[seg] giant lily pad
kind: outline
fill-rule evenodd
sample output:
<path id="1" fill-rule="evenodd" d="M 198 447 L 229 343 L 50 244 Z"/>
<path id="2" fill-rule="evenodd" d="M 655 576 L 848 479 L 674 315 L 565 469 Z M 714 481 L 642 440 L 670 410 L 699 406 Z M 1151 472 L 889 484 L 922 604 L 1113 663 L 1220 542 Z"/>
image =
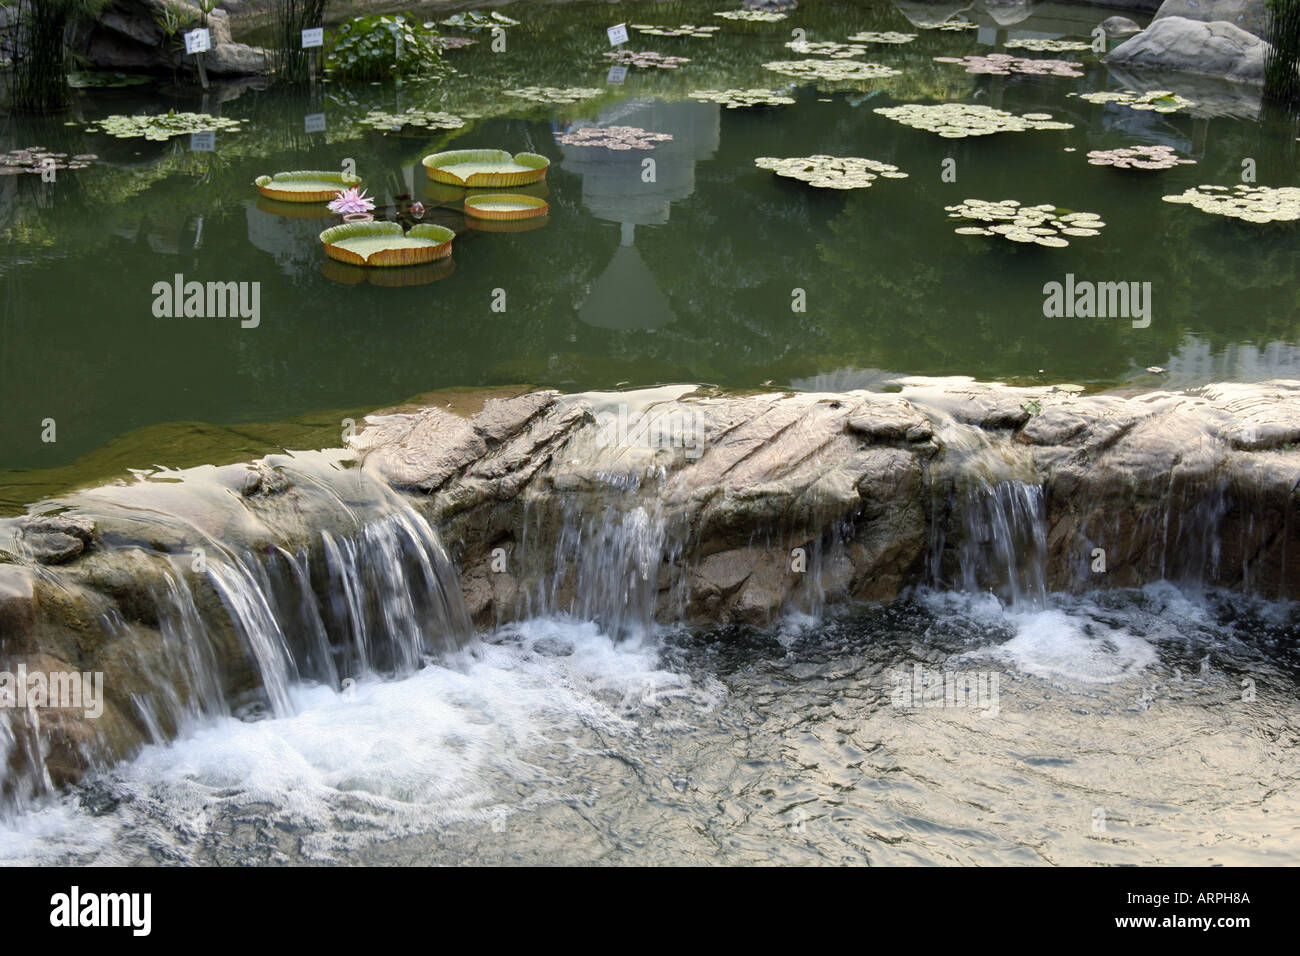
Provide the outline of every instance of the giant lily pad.
<path id="1" fill-rule="evenodd" d="M 471 187 L 504 187 L 525 185 L 545 178 L 550 163 L 546 157 L 533 153 L 521 152 L 512 156 L 508 151 L 488 149 L 446 151 L 424 157 L 423 164 L 430 179 L 446 184 Z"/>
<path id="2" fill-rule="evenodd" d="M 426 285 L 444 279 L 456 270 L 455 260 L 449 255 L 430 262 L 398 268 L 367 268 L 328 258 L 322 263 L 321 272 L 327 279 L 343 285 L 356 285 L 364 283 L 382 287 L 406 287 Z"/>
<path id="3" fill-rule="evenodd" d="M 1223 216 L 1253 223 L 1292 221 L 1300 219 L 1300 187 L 1272 187 L 1237 184 L 1231 188 L 1215 185 L 1204 185 L 1190 188 L 1179 194 L 1162 196 L 1166 202 L 1190 205 L 1204 213 Z"/>
<path id="4" fill-rule="evenodd" d="M 279 172 L 271 176 L 263 175 L 254 180 L 260 194 L 269 199 L 295 203 L 322 203 L 334 199 L 342 190 L 360 185 L 361 180 L 358 176 L 341 172 L 312 170 Z"/>
<path id="5" fill-rule="evenodd" d="M 550 206 L 544 200 L 524 194 L 494 193 L 467 196 L 464 202 L 464 208 L 467 215 L 482 220 L 505 221 L 514 221 L 530 219 L 547 215 Z"/>
<path id="6" fill-rule="evenodd" d="M 870 188 L 876 178 L 908 178 L 906 174 L 893 165 L 859 157 L 838 157 L 826 155 L 786 158 L 760 157 L 754 161 L 759 168 L 768 169 L 780 176 L 797 179 L 815 187 L 841 189 Z"/>
<path id="7" fill-rule="evenodd" d="M 433 224 L 418 224 L 405 234 L 399 223 L 387 221 L 347 223 L 325 230 L 319 235 L 328 256 L 341 262 L 359 266 L 386 267 L 404 266 L 430 262 L 450 255 L 455 234 L 450 228 Z"/>
<path id="8" fill-rule="evenodd" d="M 955 233 L 962 235 L 1000 236 L 1008 241 L 1051 247 L 1062 247 L 1070 245 L 1066 236 L 1077 237 L 1097 236 L 1106 224 L 1095 213 L 1073 212 L 1048 204 L 1027 207 L 1014 199 L 995 202 L 977 199 L 966 199 L 960 204 L 944 207 L 950 214 L 948 218 L 979 222 L 986 225 L 957 227 Z"/>
<path id="9" fill-rule="evenodd" d="M 909 104 L 900 106 L 875 108 L 874 112 L 911 127 L 933 132 L 944 138 L 959 138 L 1032 130 L 1064 130 L 1073 128 L 1072 124 L 1052 121 L 1050 114 L 1030 113 L 1019 116 L 987 106 L 957 103 L 944 103 L 935 105 Z"/>

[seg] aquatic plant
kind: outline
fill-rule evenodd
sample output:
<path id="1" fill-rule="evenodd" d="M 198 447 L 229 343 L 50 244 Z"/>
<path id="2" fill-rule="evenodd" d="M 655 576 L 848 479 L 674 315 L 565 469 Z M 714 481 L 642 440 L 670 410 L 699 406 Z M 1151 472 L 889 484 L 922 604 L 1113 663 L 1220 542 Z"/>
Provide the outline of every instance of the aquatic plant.
<path id="1" fill-rule="evenodd" d="M 1053 39 L 1020 38 L 1007 40 L 1004 45 L 1006 49 L 1023 49 L 1033 52 L 1082 52 L 1089 51 L 1093 48 L 1089 42 Z"/>
<path id="2" fill-rule="evenodd" d="M 781 12 L 741 9 L 719 12 L 714 12 L 712 15 L 734 21 L 755 22 L 777 22 L 787 18 L 787 14 Z"/>
<path id="3" fill-rule="evenodd" d="M 347 223 L 324 230 L 319 236 L 328 256 L 339 261 L 356 265 L 387 267 L 420 264 L 450 255 L 455 234 L 450 228 L 433 224 L 418 224 L 405 233 L 400 223 L 387 221 Z"/>
<path id="4" fill-rule="evenodd" d="M 67 81 L 70 88 L 81 89 L 123 88 L 148 84 L 153 77 L 142 74 L 131 74 L 119 72 L 96 72 L 72 72 L 67 75 Z"/>
<path id="5" fill-rule="evenodd" d="M 1266 6 L 1271 14 L 1268 26 L 1268 40 L 1270 45 L 1265 58 L 1263 93 L 1265 98 L 1280 102 L 1294 104 L 1300 103 L 1300 0 L 1266 0 Z"/>
<path id="6" fill-rule="evenodd" d="M 1253 223 L 1292 221 L 1300 219 L 1300 187 L 1272 187 L 1238 184 L 1230 188 L 1217 185 L 1202 185 L 1190 188 L 1179 194 L 1162 196 L 1164 202 L 1190 205 L 1204 213 L 1223 216 Z"/>
<path id="7" fill-rule="evenodd" d="M 917 24 L 918 29 L 954 32 L 973 30 L 978 30 L 978 24 L 962 19 L 953 19 L 935 24 Z"/>
<path id="8" fill-rule="evenodd" d="M 751 89 L 707 90 L 691 91 L 688 96 L 694 99 L 722 104 L 730 109 L 769 107 L 794 104 L 797 100 L 779 91 L 759 88 Z"/>
<path id="9" fill-rule="evenodd" d="M 874 112 L 911 127 L 928 131 L 945 138 L 958 138 L 1034 130 L 1064 130 L 1073 128 L 1073 124 L 1054 121 L 1049 113 L 1030 113 L 1018 115 L 981 105 L 954 103 L 945 103 L 933 105 L 910 104 L 893 107 L 877 107 Z"/>
<path id="10" fill-rule="evenodd" d="M 691 62 L 689 58 L 662 55 L 653 51 L 636 52 L 628 50 L 604 52 L 603 56 L 610 59 L 617 65 L 631 66 L 642 68 L 675 69 L 683 64 Z"/>
<path id="11" fill-rule="evenodd" d="M 848 44 L 831 41 L 820 41 L 792 40 L 784 44 L 794 52 L 803 55 L 816 55 L 827 56 L 837 59 L 849 59 L 856 56 L 864 55 L 867 51 L 865 46 L 857 44 Z"/>
<path id="12" fill-rule="evenodd" d="M 933 57 L 935 62 L 961 65 L 970 74 L 1009 75 L 1015 73 L 1029 75 L 1045 75 L 1065 77 L 1083 77 L 1082 63 L 1055 59 L 1032 59 L 1016 57 L 1008 54 L 993 53 L 985 55 L 969 55 L 962 57 Z"/>
<path id="13" fill-rule="evenodd" d="M 507 27 L 519 25 L 521 21 L 513 19 L 496 11 L 486 14 L 473 10 L 455 14 L 440 21 L 442 25 L 458 28 L 474 30 L 489 29 L 496 27 Z"/>
<path id="14" fill-rule="evenodd" d="M 441 152 L 424 157 L 423 162 L 428 177 L 436 182 L 458 186 L 477 187 L 498 187 L 519 186 L 540 181 L 545 178 L 550 163 L 547 158 L 536 153 L 521 152 L 512 156 L 508 151 L 492 149 L 467 149 Z"/>
<path id="15" fill-rule="evenodd" d="M 303 49 L 301 44 L 302 30 L 322 26 L 327 0 L 279 0 L 276 11 L 275 48 L 276 77 L 278 81 L 298 84 L 309 80 L 311 67 L 319 52 L 315 49 Z"/>
<path id="16" fill-rule="evenodd" d="M 903 44 L 911 42 L 917 38 L 917 34 L 892 31 L 877 32 L 871 31 L 863 31 L 848 37 L 849 41 L 861 43 L 896 44 Z"/>
<path id="17" fill-rule="evenodd" d="M 378 15 L 358 16 L 342 24 L 333 34 L 333 44 L 326 58 L 326 69 L 333 77 L 357 80 L 372 80 L 396 77 L 437 76 L 445 74 L 448 69 L 442 58 L 439 34 L 433 22 L 422 22 L 409 16 L 399 14 L 394 16 Z"/>
<path id="18" fill-rule="evenodd" d="M 802 60 L 798 61 L 773 61 L 762 64 L 765 69 L 800 79 L 828 81 L 832 82 L 870 80 L 901 75 L 902 71 L 881 64 L 852 60 Z"/>
<path id="19" fill-rule="evenodd" d="M 358 176 L 337 171 L 312 170 L 280 172 L 270 176 L 260 176 L 254 182 L 262 196 L 275 200 L 300 203 L 318 203 L 325 202 L 341 194 L 350 187 L 358 186 L 361 181 Z M 359 210 L 345 209 L 336 211 L 350 212 Z"/>
<path id="20" fill-rule="evenodd" d="M 1116 103 L 1138 111 L 1148 110 L 1164 113 L 1171 113 L 1198 105 L 1195 101 L 1186 99 L 1170 91 L 1157 90 L 1141 93 L 1126 91 L 1106 91 L 1087 93 L 1068 93 L 1069 96 L 1075 96 L 1095 104 Z"/>
<path id="21" fill-rule="evenodd" d="M 1000 236 L 1009 241 L 1020 243 L 1032 243 L 1047 247 L 1062 247 L 1070 245 L 1065 236 L 1078 237 L 1097 236 L 1105 225 L 1098 214 L 1068 211 L 1050 204 L 1026 206 L 1015 200 L 995 202 L 977 199 L 966 199 L 962 203 L 944 207 L 950 214 L 948 218 L 989 223 L 993 225 L 957 227 L 954 231 L 961 235 Z"/>
<path id="22" fill-rule="evenodd" d="M 66 35 L 70 24 L 77 19 L 96 16 L 109 0 L 13 0 L 3 4 L 7 17 L 7 28 L 3 37 L 11 56 L 8 63 L 10 78 L 10 103 L 14 109 L 42 111 L 62 108 L 69 104 Z"/>
<path id="23" fill-rule="evenodd" d="M 549 211 L 549 205 L 542 199 L 524 194 L 495 193 L 468 196 L 464 201 L 465 214 L 479 219 L 497 221 L 517 221 L 546 216 Z"/>
<path id="24" fill-rule="evenodd" d="M 1144 145 L 1135 147 L 1119 148 L 1108 150 L 1092 150 L 1087 155 L 1089 164 L 1125 169 L 1160 170 L 1186 164 L 1195 164 L 1195 160 L 1179 158 L 1172 147 L 1164 145 Z"/>
<path id="25" fill-rule="evenodd" d="M 757 167 L 773 171 L 776 175 L 796 179 L 818 188 L 848 189 L 869 188 L 877 178 L 901 179 L 909 176 L 893 165 L 859 157 L 838 157 L 827 155 L 811 156 L 786 158 L 760 157 L 753 160 Z"/>
<path id="26" fill-rule="evenodd" d="M 653 150 L 656 143 L 673 140 L 673 135 L 663 133 L 649 132 L 641 128 L 626 126 L 593 126 L 580 128 L 556 134 L 556 142 L 564 145 L 592 147 L 619 151 L 628 150 Z"/>
<path id="27" fill-rule="evenodd" d="M 336 197 L 328 203 L 328 208 L 333 212 L 341 214 L 351 214 L 372 212 L 375 207 L 374 201 L 366 195 L 365 191 L 359 187 L 353 186 L 338 193 Z"/>
<path id="28" fill-rule="evenodd" d="M 594 98 L 602 95 L 605 91 L 599 88 L 588 88 L 572 87 L 562 88 L 534 86 L 504 91 L 506 95 L 526 99 L 537 103 L 558 104 L 570 104 L 581 100 Z"/>
<path id="29" fill-rule="evenodd" d="M 177 112 L 172 110 L 165 114 L 153 115 L 112 115 L 104 117 L 87 127 L 87 132 L 103 132 L 118 138 L 141 138 L 152 141 L 165 141 L 174 137 L 198 132 L 219 131 L 237 132 L 241 127 L 242 120 L 199 113 Z"/>
<path id="30" fill-rule="evenodd" d="M 458 116 L 444 112 L 422 110 L 411 108 L 401 113 L 396 113 L 380 110 L 372 110 L 361 120 L 362 124 L 382 132 L 390 132 L 399 131 L 407 127 L 417 127 L 429 129 L 457 129 L 465 126 L 465 120 Z"/>
<path id="31" fill-rule="evenodd" d="M 99 157 L 94 154 L 79 154 L 69 158 L 67 153 L 53 152 L 38 146 L 0 153 L 0 176 L 27 173 L 39 173 L 47 169 L 61 170 L 86 168 Z"/>
<path id="32" fill-rule="evenodd" d="M 711 38 L 722 28 L 718 26 L 697 26 L 690 24 L 684 24 L 677 27 L 673 27 L 645 24 L 631 24 L 630 29 L 644 34 L 667 37 Z"/>

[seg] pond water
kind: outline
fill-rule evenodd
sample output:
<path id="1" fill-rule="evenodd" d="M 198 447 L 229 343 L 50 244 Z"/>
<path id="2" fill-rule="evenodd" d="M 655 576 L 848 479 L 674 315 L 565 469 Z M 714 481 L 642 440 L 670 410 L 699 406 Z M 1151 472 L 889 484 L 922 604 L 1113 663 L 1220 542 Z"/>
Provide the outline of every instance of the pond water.
<path id="1" fill-rule="evenodd" d="M 1297 633 L 1276 609 L 1212 594 L 1193 599 L 1161 584 L 1139 591 L 1009 610 L 987 596 L 925 593 L 887 609 L 819 621 L 791 619 L 771 632 L 675 633 L 614 642 L 592 622 L 543 617 L 504 629 L 399 681 L 364 680 L 345 693 L 321 686 L 293 688 L 294 715 L 254 722 L 220 719 L 90 779 L 41 807 L 0 822 L 0 863 L 207 864 L 721 864 L 1282 865 L 1298 863 Z M 942 677 L 974 676 L 983 696 L 940 708 L 898 695 Z"/>
<path id="2" fill-rule="evenodd" d="M 69 115 L 4 118 L 0 150 L 37 146 L 99 158 L 46 184 L 38 175 L 0 176 L 1 500 L 8 513 L 54 490 L 124 476 L 126 468 L 242 459 L 277 448 L 337 445 L 340 418 L 433 390 L 526 383 L 570 390 L 687 381 L 734 387 L 846 388 L 870 385 L 896 374 L 959 374 L 1016 381 L 1145 386 L 1294 375 L 1299 366 L 1295 224 L 1245 225 L 1160 200 L 1197 183 L 1236 184 L 1250 159 L 1262 185 L 1295 185 L 1295 122 L 1261 113 L 1251 91 L 1204 78 L 1120 76 L 1090 53 L 1019 53 L 1078 59 L 1081 77 L 975 75 L 933 58 L 993 53 L 1015 38 L 1083 37 L 1109 10 L 1046 4 L 1007 28 L 980 12 L 971 31 L 917 30 L 893 3 L 806 3 L 780 23 L 735 23 L 696 3 L 515 5 L 503 52 L 482 32 L 473 46 L 446 54 L 458 74 L 440 83 L 318 85 L 312 92 L 218 85 L 205 95 L 168 86 L 80 91 Z M 350 159 L 384 209 L 408 193 L 431 209 L 424 219 L 458 230 L 453 260 L 391 288 L 327 266 L 316 234 L 338 218 L 299 218 L 259 200 L 251 180 L 284 169 L 338 169 Z M 459 203 L 427 181 L 419 160 L 432 151 L 473 146 L 535 151 L 550 158 L 547 221 L 531 231 L 468 230 Z M 943 208 L 967 198 L 1045 203 L 1101 215 L 1103 233 L 1051 249 L 956 233 Z M 765 61 L 813 58 L 784 47 L 798 28 L 812 41 L 841 40 L 861 30 L 917 32 L 911 44 L 870 46 L 861 59 L 899 68 L 901 76 L 823 86 L 763 69 Z M 947 140 L 873 113 L 880 106 L 954 101 L 1050 115 L 1074 127 Z M 1151 282 L 1151 320 L 1045 318 L 1043 285 L 1069 274 L 1091 281 Z M 755 167 L 755 157 L 815 153 L 863 157 L 897 166 L 909 175 L 862 190 L 819 190 Z M 260 283 L 256 328 L 233 318 L 157 318 L 154 284 L 184 281 Z M 104 115 L 205 109 L 243 123 L 205 142 L 117 139 L 85 128 Z M 690 59 L 674 70 L 635 67 L 611 77 L 605 29 L 614 17 L 629 23 L 720 25 L 711 39 L 633 35 L 628 47 Z M 1125 172 L 1087 164 L 1087 150 L 1164 143 L 1197 162 L 1162 172 Z M 556 135 L 589 125 L 623 125 L 672 135 L 649 152 L 560 145 Z M 1171 115 L 1088 102 L 1070 94 L 1151 87 L 1178 90 L 1201 105 Z M 467 117 L 462 129 L 385 135 L 361 123 L 368 111 L 443 110 Z M 774 109 L 734 110 L 689 98 L 692 89 L 780 88 L 797 102 Z M 529 85 L 598 89 L 594 98 L 553 106 L 503 94 Z"/>

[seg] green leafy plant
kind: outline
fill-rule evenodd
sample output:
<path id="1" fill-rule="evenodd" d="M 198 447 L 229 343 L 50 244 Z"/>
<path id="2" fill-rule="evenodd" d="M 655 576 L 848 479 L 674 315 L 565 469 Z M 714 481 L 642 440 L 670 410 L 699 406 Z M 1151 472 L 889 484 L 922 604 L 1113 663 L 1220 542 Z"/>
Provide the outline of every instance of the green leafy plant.
<path id="1" fill-rule="evenodd" d="M 62 108 L 69 103 L 67 76 L 68 56 L 65 40 L 69 25 L 78 19 L 97 15 L 108 0 L 16 0 L 4 5 L 8 10 L 13 54 L 10 61 L 12 105 L 18 109 L 38 111 Z"/>
<path id="2" fill-rule="evenodd" d="M 368 15 L 354 18 L 340 26 L 334 35 L 334 41 L 326 59 L 326 69 L 332 77 L 360 80 L 373 80 L 393 77 L 436 76 L 445 74 L 448 69 L 441 56 L 439 33 L 432 22 L 422 22 L 407 16 Z"/>
<path id="3" fill-rule="evenodd" d="M 301 45 L 302 30 L 322 27 L 326 0 L 279 0 L 277 11 L 276 48 L 277 76 L 279 80 L 292 83 L 302 83 L 309 79 L 310 66 L 319 51 L 314 49 L 304 50 Z"/>
<path id="4" fill-rule="evenodd" d="M 1266 98 L 1285 103 L 1300 105 L 1300 0 L 1266 0 L 1266 6 L 1271 13 L 1268 32 L 1270 46 L 1265 63 L 1264 94 Z"/>

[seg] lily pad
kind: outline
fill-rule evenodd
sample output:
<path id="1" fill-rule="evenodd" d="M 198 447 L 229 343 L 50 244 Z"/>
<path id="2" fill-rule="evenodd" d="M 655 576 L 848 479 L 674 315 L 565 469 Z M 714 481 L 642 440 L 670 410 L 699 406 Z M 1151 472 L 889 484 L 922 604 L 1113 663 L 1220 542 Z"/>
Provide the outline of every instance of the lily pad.
<path id="1" fill-rule="evenodd" d="M 874 112 L 911 127 L 928 131 L 945 138 L 960 138 L 1033 130 L 1064 130 L 1073 128 L 1072 124 L 1052 121 L 1049 114 L 1025 114 L 1020 116 L 987 106 L 957 103 L 945 103 L 933 105 L 913 104 L 876 108 Z"/>
<path id="2" fill-rule="evenodd" d="M 962 65 L 969 74 L 1003 75 L 1017 74 L 1068 77 L 1083 77 L 1082 63 L 1056 59 L 1028 59 L 1000 53 L 993 53 L 984 55 L 970 55 L 962 57 L 934 57 L 935 62 Z"/>
<path id="3" fill-rule="evenodd" d="M 533 153 L 521 152 L 512 156 L 508 151 L 491 149 L 445 151 L 424 157 L 423 164 L 430 179 L 452 185 L 474 187 L 504 187 L 525 185 L 545 178 L 550 162 L 546 157 Z"/>
<path id="4" fill-rule="evenodd" d="M 579 128 L 556 134 L 556 142 L 565 145 L 599 148 L 618 151 L 633 150 L 653 150 L 656 143 L 673 140 L 673 135 L 647 131 L 638 127 L 622 126 L 593 126 Z"/>
<path id="5" fill-rule="evenodd" d="M 603 95 L 605 91 L 599 88 L 588 88 L 570 87 L 566 88 L 544 87 L 527 87 L 505 91 L 505 95 L 526 99 L 537 103 L 558 104 L 570 104 L 581 100 L 594 98 Z"/>
<path id="6" fill-rule="evenodd" d="M 1273 187 L 1238 184 L 1231 188 L 1207 185 L 1189 188 L 1180 194 L 1162 196 L 1165 202 L 1190 205 L 1204 213 L 1223 216 L 1257 224 L 1300 220 L 1300 187 Z"/>
<path id="7" fill-rule="evenodd" d="M 398 132 L 406 128 L 415 127 L 422 129 L 457 129 L 465 126 L 465 120 L 453 114 L 444 112 L 420 110 L 412 108 L 400 113 L 395 113 L 379 110 L 372 110 L 363 118 L 362 123 L 382 132 Z"/>
<path id="8" fill-rule="evenodd" d="M 763 68 L 799 79 L 837 82 L 871 80 L 901 75 L 902 71 L 881 64 L 852 60 L 809 60 L 792 61 L 772 61 L 763 64 Z"/>
<path id="9" fill-rule="evenodd" d="M 431 224 L 418 224 L 405 234 L 401 225 L 395 222 L 379 221 L 375 222 L 348 223 L 325 230 L 319 235 L 328 256 L 341 262 L 359 266 L 384 267 L 406 266 L 429 262 L 450 255 L 455 233 L 447 227 Z"/>
<path id="10" fill-rule="evenodd" d="M 324 170 L 279 172 L 271 176 L 262 175 L 255 180 L 259 193 L 269 199 L 293 203 L 322 203 L 334 199 L 342 190 L 360 185 L 361 180 L 358 176 L 335 171 Z"/>
<path id="11" fill-rule="evenodd" d="M 712 38 L 715 33 L 722 28 L 718 26 L 698 26 L 690 24 L 685 24 L 675 27 L 646 24 L 631 24 L 629 29 L 648 35 L 670 37 Z"/>
<path id="12" fill-rule="evenodd" d="M 1007 40 L 1004 45 L 1008 49 L 1023 49 L 1033 52 L 1077 52 L 1092 51 L 1092 46 L 1089 42 L 1081 41 L 1054 39 L 1020 38 Z"/>
<path id="13" fill-rule="evenodd" d="M 903 44 L 911 42 L 917 38 L 917 34 L 888 31 L 881 32 L 863 31 L 848 37 L 849 41 L 859 43 L 896 44 Z"/>
<path id="14" fill-rule="evenodd" d="M 1195 160 L 1179 158 L 1172 147 L 1165 145 L 1141 145 L 1141 146 L 1090 151 L 1087 155 L 1089 165 L 1108 166 L 1119 169 L 1161 170 L 1184 164 L 1195 164 Z"/>
<path id="15" fill-rule="evenodd" d="M 468 216 L 486 220 L 505 221 L 525 220 L 547 215 L 550 206 L 544 200 L 524 194 L 494 193 L 468 196 L 464 201 L 464 208 Z"/>
<path id="16" fill-rule="evenodd" d="M 785 158 L 763 157 L 755 159 L 755 166 L 770 170 L 780 176 L 797 179 L 815 187 L 841 189 L 869 188 L 877 178 L 908 178 L 906 174 L 893 165 L 859 157 L 838 157 L 827 155 Z"/>
<path id="17" fill-rule="evenodd" d="M 1182 97 L 1170 91 L 1159 90 L 1142 93 L 1126 90 L 1124 91 L 1106 91 L 1087 93 L 1071 93 L 1067 94 L 1096 104 L 1115 103 L 1135 110 L 1170 113 L 1197 106 L 1197 102 Z"/>
<path id="18" fill-rule="evenodd" d="M 1070 212 L 1050 204 L 1027 206 L 1016 200 L 990 201 L 972 198 L 945 208 L 950 214 L 948 218 L 986 224 L 981 226 L 964 225 L 953 230 L 959 235 L 1000 236 L 1009 241 L 1055 248 L 1069 246 L 1069 240 L 1065 236 L 1098 235 L 1105 225 L 1096 214 L 1081 212 Z"/>
<path id="19" fill-rule="evenodd" d="M 242 120 L 197 113 L 177 112 L 173 110 L 166 114 L 152 115 L 109 115 L 87 127 L 87 132 L 103 132 L 118 138 L 141 138 L 152 141 L 165 141 L 177 136 L 198 132 L 219 131 L 239 131 Z"/>
<path id="20" fill-rule="evenodd" d="M 760 88 L 753 89 L 699 90 L 688 93 L 689 98 L 722 104 L 730 109 L 769 107 L 794 104 L 795 99 L 779 91 Z"/>
<path id="21" fill-rule="evenodd" d="M 787 14 L 782 12 L 745 9 L 717 12 L 713 12 L 715 16 L 735 21 L 752 22 L 778 22 L 787 18 Z"/>

